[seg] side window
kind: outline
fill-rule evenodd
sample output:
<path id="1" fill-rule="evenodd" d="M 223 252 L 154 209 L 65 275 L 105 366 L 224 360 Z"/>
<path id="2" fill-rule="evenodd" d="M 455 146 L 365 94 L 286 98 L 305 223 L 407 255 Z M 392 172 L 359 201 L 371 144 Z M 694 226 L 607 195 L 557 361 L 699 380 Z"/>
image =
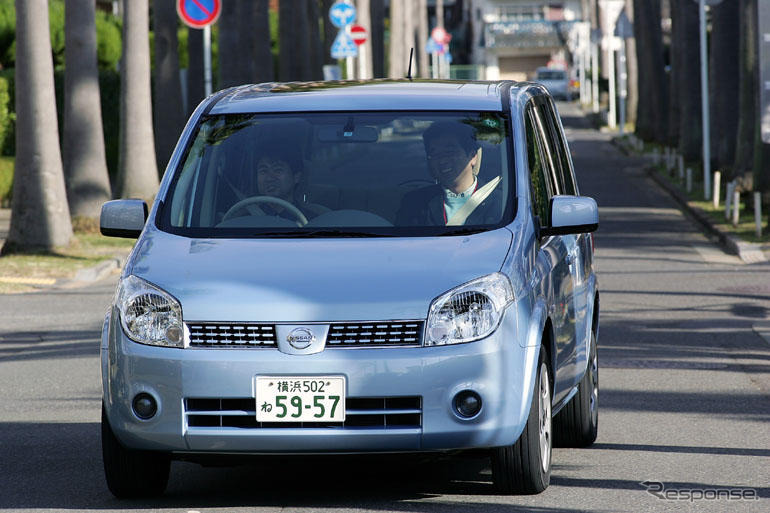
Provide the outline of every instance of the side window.
<path id="1" fill-rule="evenodd" d="M 534 107 L 533 109 L 531 104 L 527 109 L 525 116 L 527 143 L 527 148 L 529 165 L 534 214 L 539 216 L 542 225 L 546 225 L 550 223 L 549 214 L 550 197 L 553 195 L 550 183 L 547 177 L 546 149 L 543 146 L 537 125 Z"/>
<path id="2" fill-rule="evenodd" d="M 552 100 L 550 99 L 539 106 L 540 112 L 548 127 L 555 155 L 556 175 L 559 181 L 561 194 L 576 195 L 578 194 L 568 146 Z"/>

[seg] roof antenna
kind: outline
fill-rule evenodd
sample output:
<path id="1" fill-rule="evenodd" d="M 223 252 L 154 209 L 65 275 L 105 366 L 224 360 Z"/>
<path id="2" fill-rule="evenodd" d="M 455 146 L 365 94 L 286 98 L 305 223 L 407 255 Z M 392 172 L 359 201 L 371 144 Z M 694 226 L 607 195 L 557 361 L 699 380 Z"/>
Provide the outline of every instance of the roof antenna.
<path id="1" fill-rule="evenodd" d="M 412 80 L 411 72 L 413 57 L 414 47 L 410 47 L 410 53 L 408 69 L 407 77 L 411 82 Z"/>

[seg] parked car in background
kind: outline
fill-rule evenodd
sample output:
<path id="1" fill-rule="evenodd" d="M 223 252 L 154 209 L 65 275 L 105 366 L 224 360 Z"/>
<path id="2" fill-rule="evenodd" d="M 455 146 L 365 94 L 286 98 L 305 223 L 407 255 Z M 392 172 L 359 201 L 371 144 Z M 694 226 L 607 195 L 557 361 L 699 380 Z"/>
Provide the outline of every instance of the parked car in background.
<path id="1" fill-rule="evenodd" d="M 233 455 L 432 452 L 484 449 L 490 454 L 494 484 L 502 493 L 539 493 L 550 483 L 552 445 L 589 446 L 597 438 L 599 297 L 591 233 L 599 224 L 595 200 L 580 195 L 567 142 L 553 100 L 544 87 L 534 83 L 401 81 L 252 84 L 222 91 L 207 98 L 192 115 L 172 156 L 152 208 L 139 200 L 116 200 L 103 205 L 100 230 L 106 235 L 139 238 L 123 271 L 101 335 L 103 397 L 102 444 L 107 486 L 119 498 L 163 493 L 173 459 L 208 462 Z"/>
<path id="2" fill-rule="evenodd" d="M 567 70 L 558 68 L 545 67 L 541 67 L 536 70 L 535 81 L 545 86 L 552 96 L 559 99 L 570 101 L 575 97 L 577 87 L 571 78 Z"/>

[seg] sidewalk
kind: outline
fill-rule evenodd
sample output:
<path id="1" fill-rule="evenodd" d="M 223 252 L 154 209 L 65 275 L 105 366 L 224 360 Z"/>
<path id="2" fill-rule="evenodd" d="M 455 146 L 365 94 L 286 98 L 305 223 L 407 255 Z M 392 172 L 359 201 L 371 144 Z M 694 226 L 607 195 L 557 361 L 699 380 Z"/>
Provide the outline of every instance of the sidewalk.
<path id="1" fill-rule="evenodd" d="M 67 289 L 81 287 L 101 280 L 121 269 L 124 265 L 129 252 L 128 250 L 116 250 L 114 255 L 105 255 L 104 259 L 93 265 L 71 271 L 68 276 L 56 278 L 39 278 L 21 275 L 0 277 L 0 282 L 14 286 L 24 286 L 36 289 L 45 288 Z M 11 209 L 0 208 L 0 249 L 4 243 L 9 233 Z"/>
<path id="2" fill-rule="evenodd" d="M 682 211 L 697 223 L 710 237 L 714 238 L 725 253 L 738 256 L 745 263 L 750 264 L 770 261 L 770 244 L 766 243 L 762 244 L 744 241 L 734 234 L 723 230 L 704 212 L 696 206 L 692 205 L 683 190 L 668 181 L 657 172 L 653 164 L 652 155 L 638 153 L 617 137 L 612 137 L 612 143 L 626 155 L 650 160 L 645 170 L 650 177 L 676 201 Z"/>

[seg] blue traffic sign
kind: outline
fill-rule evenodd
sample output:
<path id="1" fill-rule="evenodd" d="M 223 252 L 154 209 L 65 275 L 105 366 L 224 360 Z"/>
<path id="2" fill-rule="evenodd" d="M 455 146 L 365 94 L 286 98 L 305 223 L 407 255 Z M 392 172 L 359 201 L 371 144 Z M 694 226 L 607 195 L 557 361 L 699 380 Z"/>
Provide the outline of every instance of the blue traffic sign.
<path id="1" fill-rule="evenodd" d="M 344 30 L 340 30 L 331 47 L 331 56 L 335 59 L 341 59 L 349 57 L 356 57 L 358 54 L 358 48 L 353 40 Z"/>
<path id="2" fill-rule="evenodd" d="M 356 10 L 354 5 L 339 1 L 332 5 L 329 11 L 329 17 L 333 25 L 338 28 L 342 28 L 354 22 L 356 18 Z"/>
<path id="3" fill-rule="evenodd" d="M 443 45 L 438 44 L 431 36 L 427 41 L 426 45 L 425 50 L 428 54 L 441 52 L 443 48 L 442 49 Z"/>
<path id="4" fill-rule="evenodd" d="M 193 28 L 202 28 L 215 22 L 220 14 L 221 8 L 221 4 L 220 0 L 177 0 L 177 10 L 180 17 L 184 23 Z"/>

